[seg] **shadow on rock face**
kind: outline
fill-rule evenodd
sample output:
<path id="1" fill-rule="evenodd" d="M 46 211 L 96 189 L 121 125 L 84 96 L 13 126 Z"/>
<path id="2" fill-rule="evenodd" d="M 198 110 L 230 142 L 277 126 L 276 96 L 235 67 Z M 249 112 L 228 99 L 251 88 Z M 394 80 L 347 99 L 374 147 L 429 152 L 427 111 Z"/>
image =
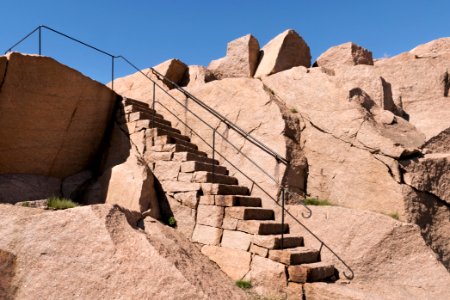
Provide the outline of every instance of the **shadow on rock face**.
<path id="1" fill-rule="evenodd" d="M 16 288 L 13 283 L 13 279 L 15 274 L 16 262 L 16 256 L 10 252 L 0 249 L 0 298 L 5 300 L 14 299 L 15 291 L 16 293 Z"/>

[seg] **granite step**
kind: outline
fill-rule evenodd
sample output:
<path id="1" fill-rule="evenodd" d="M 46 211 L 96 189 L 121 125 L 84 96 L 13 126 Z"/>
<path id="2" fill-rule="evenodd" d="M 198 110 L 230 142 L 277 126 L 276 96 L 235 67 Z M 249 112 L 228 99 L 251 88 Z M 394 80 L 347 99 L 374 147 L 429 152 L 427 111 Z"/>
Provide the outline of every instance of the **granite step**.
<path id="1" fill-rule="evenodd" d="M 241 220 L 274 220 L 274 211 L 271 209 L 243 207 L 228 207 L 226 208 L 225 209 L 225 217 L 228 217 Z"/>
<path id="2" fill-rule="evenodd" d="M 238 195 L 205 195 L 200 197 L 200 203 L 210 205 L 214 205 L 228 207 L 236 206 L 257 207 L 261 207 L 261 198 L 257 197 Z"/>
<path id="3" fill-rule="evenodd" d="M 208 172 L 206 171 L 196 171 L 198 172 L 194 172 L 192 178 L 192 182 L 205 183 L 217 183 L 231 185 L 236 185 L 238 184 L 238 180 L 234 177 L 231 176 Z"/>
<path id="4" fill-rule="evenodd" d="M 267 235 L 263 236 L 257 235 L 253 237 L 252 243 L 258 245 L 258 246 L 266 248 L 270 250 L 273 249 L 281 249 L 281 239 L 282 239 L 281 235 Z M 288 235 L 283 235 L 283 249 L 300 247 L 304 245 L 304 240 L 302 236 L 294 235 L 286 234 Z"/>
<path id="5" fill-rule="evenodd" d="M 190 142 L 190 138 L 175 131 L 177 130 L 172 128 L 170 129 L 164 129 L 156 127 L 149 129 L 150 134 L 155 137 L 162 136 L 168 136 L 177 140 L 181 140 L 186 142 Z"/>
<path id="6" fill-rule="evenodd" d="M 269 258 L 275 261 L 288 265 L 296 265 L 312 263 L 319 262 L 320 260 L 320 254 L 318 250 L 308 248 L 304 247 L 298 247 L 294 248 L 290 248 L 281 250 L 269 250 Z"/>
<path id="7" fill-rule="evenodd" d="M 193 153 L 189 152 L 179 152 L 174 154 L 173 159 L 175 161 L 183 161 L 181 162 L 190 161 L 195 161 L 203 163 L 218 165 L 219 165 L 219 162 L 217 160 L 201 156 L 199 156 Z"/>
<path id="8" fill-rule="evenodd" d="M 269 235 L 285 233 L 289 233 L 289 225 L 285 223 L 283 227 L 281 223 L 274 221 L 270 221 L 248 220 L 239 220 L 237 226 L 237 230 L 257 235 Z"/>
<path id="9" fill-rule="evenodd" d="M 204 195 L 249 195 L 249 190 L 247 187 L 243 186 L 235 185 L 231 185 L 212 183 L 202 183 L 202 190 Z"/>
<path id="10" fill-rule="evenodd" d="M 162 135 L 160 136 L 155 136 L 154 139 L 153 137 L 154 145 L 173 144 L 180 144 L 192 149 L 198 150 L 198 149 L 197 145 L 184 140 L 179 139 L 172 136 L 166 135 Z"/>
<path id="11" fill-rule="evenodd" d="M 314 263 L 305 264 L 299 265 L 293 265 L 288 267 L 289 281 L 300 283 L 324 281 L 334 276 L 335 274 L 335 270 L 334 265 L 321 262 L 316 262 Z"/>
<path id="12" fill-rule="evenodd" d="M 212 174 L 213 170 L 215 174 L 219 174 L 226 175 L 228 174 L 228 170 L 224 166 L 218 165 L 214 165 L 202 162 L 194 161 L 186 161 L 181 164 L 181 172 L 189 173 L 192 172 L 202 171 L 211 172 Z"/>

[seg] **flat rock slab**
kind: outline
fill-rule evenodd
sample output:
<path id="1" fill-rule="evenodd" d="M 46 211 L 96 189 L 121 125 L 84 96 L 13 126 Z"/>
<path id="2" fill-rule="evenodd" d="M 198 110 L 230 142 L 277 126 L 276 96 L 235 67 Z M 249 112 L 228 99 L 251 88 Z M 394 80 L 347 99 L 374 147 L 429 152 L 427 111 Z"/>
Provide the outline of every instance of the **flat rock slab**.
<path id="1" fill-rule="evenodd" d="M 232 249 L 214 246 L 206 246 L 208 245 L 202 247 L 201 252 L 208 257 L 213 261 L 217 263 L 222 270 L 224 272 L 233 280 L 239 280 L 243 278 L 248 272 L 250 268 L 251 254 L 248 252 L 242 250 Z"/>

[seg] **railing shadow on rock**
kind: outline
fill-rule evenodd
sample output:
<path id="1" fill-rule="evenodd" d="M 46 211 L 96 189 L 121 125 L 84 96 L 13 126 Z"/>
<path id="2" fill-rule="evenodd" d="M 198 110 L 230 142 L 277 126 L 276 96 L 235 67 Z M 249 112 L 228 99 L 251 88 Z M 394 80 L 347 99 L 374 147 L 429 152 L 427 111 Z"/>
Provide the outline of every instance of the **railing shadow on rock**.
<path id="1" fill-rule="evenodd" d="M 177 99 L 155 80 L 146 74 L 139 68 L 125 57 L 121 55 L 114 55 L 66 34 L 44 25 L 40 25 L 4 52 L 6 54 L 11 51 L 38 31 L 38 54 L 42 56 L 42 32 L 44 29 L 82 45 L 107 56 L 111 57 L 111 88 L 114 92 L 115 68 L 116 60 L 121 60 L 148 79 L 153 88 L 152 101 L 153 110 L 157 104 L 190 130 L 191 134 L 195 135 L 207 146 L 212 150 L 212 158 L 214 161 L 216 153 L 218 155 L 233 168 L 252 183 L 251 192 L 255 186 L 277 205 L 281 208 L 281 220 L 282 226 L 284 226 L 286 213 L 290 217 L 320 243 L 319 254 L 325 247 L 336 259 L 341 262 L 350 273 L 349 275 L 344 270 L 343 275 L 350 280 L 354 278 L 354 273 L 350 266 L 337 254 L 320 238 L 315 234 L 304 224 L 295 217 L 289 210 L 285 208 L 285 186 L 279 183 L 278 180 L 271 175 L 222 134 L 215 128 Z M 218 112 L 165 76 L 153 68 L 150 69 L 153 75 L 160 81 L 167 82 L 180 92 L 188 99 L 190 99 L 201 108 L 208 113 L 216 118 L 243 138 L 261 150 L 275 159 L 277 163 L 281 163 L 288 167 L 289 161 Z M 276 199 L 259 184 L 246 174 L 223 154 L 216 150 L 216 136 L 218 136 L 227 143 L 278 186 L 281 196 L 281 203 Z M 186 123 L 169 108 L 156 98 L 156 92 L 157 88 L 164 93 L 179 105 L 202 123 L 212 130 L 212 141 L 210 143 L 203 137 Z M 300 203 L 309 211 L 306 215 L 302 213 L 303 218 L 307 218 L 311 217 L 312 211 L 304 203 Z M 283 232 L 281 235 L 281 247 L 283 250 Z M 214 168 L 212 174 L 214 180 Z M 153 126 L 155 121 L 153 116 Z"/>

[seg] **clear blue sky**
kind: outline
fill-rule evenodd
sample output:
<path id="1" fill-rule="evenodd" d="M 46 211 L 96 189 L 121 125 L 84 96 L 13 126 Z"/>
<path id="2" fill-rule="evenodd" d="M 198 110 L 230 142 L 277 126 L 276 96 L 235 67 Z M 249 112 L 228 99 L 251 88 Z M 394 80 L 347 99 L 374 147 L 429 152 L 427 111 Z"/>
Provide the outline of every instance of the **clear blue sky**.
<path id="1" fill-rule="evenodd" d="M 309 44 L 314 59 L 331 46 L 352 41 L 372 51 L 375 57 L 390 56 L 409 50 L 419 44 L 441 37 L 450 36 L 450 0 L 389 0 L 367 1 L 334 0 L 312 1 L 292 0 L 288 1 L 242 0 L 210 1 L 206 0 L 191 1 L 97 0 L 18 1 L 3 1 L 1 7 L 0 48 L 2 52 L 35 27 L 42 24 L 49 26 L 85 41 L 114 54 L 122 54 L 142 68 L 153 66 L 169 58 L 178 58 L 189 64 L 207 65 L 210 61 L 225 55 L 227 42 L 250 32 L 259 40 L 261 46 L 279 33 L 289 28 L 295 29 Z M 109 81 L 109 60 L 56 37 L 50 33 L 44 33 L 43 54 L 55 57 L 61 61 L 100 81 Z M 16 50 L 27 52 L 37 52 L 37 35 Z M 120 77 L 133 71 L 119 64 L 117 72 Z"/>

